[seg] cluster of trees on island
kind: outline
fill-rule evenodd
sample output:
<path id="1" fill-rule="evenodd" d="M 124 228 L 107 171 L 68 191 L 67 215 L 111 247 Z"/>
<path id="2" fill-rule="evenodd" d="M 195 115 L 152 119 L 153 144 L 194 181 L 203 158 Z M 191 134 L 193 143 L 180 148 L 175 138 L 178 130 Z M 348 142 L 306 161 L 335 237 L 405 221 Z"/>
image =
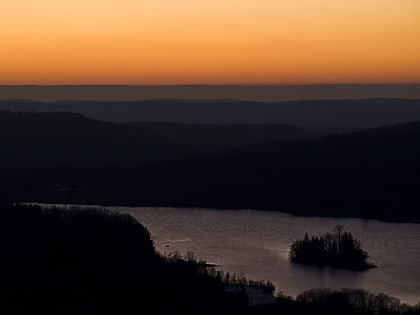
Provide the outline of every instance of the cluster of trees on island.
<path id="1" fill-rule="evenodd" d="M 291 261 L 310 265 L 329 266 L 340 268 L 344 268 L 352 270 L 364 270 L 377 267 L 375 265 L 367 261 L 368 257 L 367 252 L 362 249 L 362 246 L 359 240 L 353 237 L 352 233 L 345 231 L 343 225 L 337 225 L 334 229 L 334 233 L 327 233 L 321 236 L 313 236 L 310 238 L 307 233 L 305 235 L 303 239 L 294 241 L 290 248 L 289 257 Z"/>
<path id="2" fill-rule="evenodd" d="M 129 215 L 118 214 L 101 209 L 77 208 L 44 208 L 26 205 L 5 205 L 0 204 L 0 314 L 25 314 L 39 312 L 43 314 L 143 314 L 308 314 L 312 314 L 409 315 L 420 315 L 420 304 L 413 306 L 400 303 L 398 299 L 382 294 L 377 295 L 361 290 L 334 291 L 319 289 L 306 291 L 294 298 L 279 294 L 274 304 L 251 306 L 245 290 L 230 292 L 226 290 L 226 285 L 249 286 L 260 286 L 268 294 L 274 294 L 274 286 L 268 281 L 254 281 L 238 275 L 226 273 L 196 259 L 192 253 L 182 256 L 179 252 L 165 257 L 156 252 L 149 232 L 144 226 Z"/>

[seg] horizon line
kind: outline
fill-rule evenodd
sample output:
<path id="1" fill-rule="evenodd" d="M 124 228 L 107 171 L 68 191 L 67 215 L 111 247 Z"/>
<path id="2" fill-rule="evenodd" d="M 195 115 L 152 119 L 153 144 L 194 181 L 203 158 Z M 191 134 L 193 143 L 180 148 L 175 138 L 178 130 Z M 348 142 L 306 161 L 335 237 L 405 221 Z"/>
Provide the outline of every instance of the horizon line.
<path id="1" fill-rule="evenodd" d="M 126 87 L 250 87 L 248 86 L 257 87 L 283 87 L 312 86 L 407 86 L 420 85 L 420 82 L 415 83 L 319 83 L 297 84 L 111 84 L 101 84 L 103 83 L 95 84 L 0 84 L 0 87 L 59 87 L 92 87 L 103 86 Z"/>

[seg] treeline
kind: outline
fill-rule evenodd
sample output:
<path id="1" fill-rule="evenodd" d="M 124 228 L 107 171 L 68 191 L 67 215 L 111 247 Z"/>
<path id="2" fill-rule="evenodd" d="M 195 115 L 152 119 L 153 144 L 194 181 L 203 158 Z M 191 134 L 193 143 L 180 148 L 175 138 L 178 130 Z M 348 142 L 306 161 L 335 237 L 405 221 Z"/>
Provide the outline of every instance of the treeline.
<path id="1" fill-rule="evenodd" d="M 308 305 L 315 307 L 323 308 L 330 311 L 335 310 L 341 314 L 348 312 L 360 314 L 379 314 L 383 315 L 388 314 L 416 314 L 420 313 L 420 303 L 414 306 L 411 306 L 400 302 L 400 300 L 382 293 L 378 294 L 373 294 L 361 289 L 356 290 L 350 289 L 343 289 L 339 291 L 335 291 L 327 289 L 312 289 L 307 291 L 306 291 L 297 296 L 296 301 L 301 304 Z"/>
<path id="2" fill-rule="evenodd" d="M 204 260 L 201 259 L 197 260 L 193 252 L 189 251 L 184 256 L 178 251 L 168 253 L 163 256 L 166 261 L 174 263 L 187 263 L 199 265 L 203 267 L 202 271 L 206 273 L 213 278 L 216 279 L 226 285 L 247 286 L 253 286 L 263 288 L 266 293 L 271 295 L 275 293 L 275 286 L 271 281 L 267 280 L 258 280 L 250 279 L 243 274 L 232 273 L 228 272 L 224 272 L 223 270 L 216 268 L 216 266 L 208 263 Z"/>
<path id="3" fill-rule="evenodd" d="M 344 231 L 344 227 L 339 225 L 334 228 L 335 234 L 327 233 L 321 236 L 312 236 L 310 239 L 307 233 L 306 233 L 303 239 L 294 241 L 290 247 L 289 257 L 291 261 L 310 265 L 327 266 L 342 268 L 346 268 L 352 270 L 364 270 L 375 267 L 372 263 L 367 262 L 368 256 L 367 252 L 363 250 L 360 241 L 354 238 L 350 232 Z"/>
<path id="4" fill-rule="evenodd" d="M 298 315 L 302 314 L 321 315 L 334 315 L 338 314 L 345 315 L 416 315 L 420 314 L 420 303 L 414 305 L 410 305 L 400 302 L 400 300 L 382 293 L 377 294 L 373 294 L 361 289 L 344 289 L 340 290 L 320 289 L 311 289 L 300 294 L 294 299 L 285 296 L 279 297 L 278 302 L 274 305 L 264 305 L 253 308 L 249 310 L 248 314 L 283 314 Z"/>

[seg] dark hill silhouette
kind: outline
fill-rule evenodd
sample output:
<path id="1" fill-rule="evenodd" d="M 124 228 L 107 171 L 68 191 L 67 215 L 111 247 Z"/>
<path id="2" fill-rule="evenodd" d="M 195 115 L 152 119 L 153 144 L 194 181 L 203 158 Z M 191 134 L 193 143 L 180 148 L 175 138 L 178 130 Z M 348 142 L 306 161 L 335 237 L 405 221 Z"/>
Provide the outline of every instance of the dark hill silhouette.
<path id="1" fill-rule="evenodd" d="M 15 114 L 7 112 L 0 112 L 0 144 L 2 151 L 0 158 L 0 169 L 5 169 L 37 167 L 86 166 L 126 165 L 165 161 L 193 154 L 193 150 L 162 138 L 143 130 L 134 130 L 128 126 L 118 124 L 101 122 L 86 118 L 79 114 L 69 113 L 29 113 Z"/>
<path id="2" fill-rule="evenodd" d="M 208 200 L 207 206 L 216 206 L 223 203 L 226 207 L 260 208 L 281 210 L 297 214 L 318 215 L 375 217 L 387 220 L 411 220 L 420 218 L 419 208 L 420 199 L 417 193 L 417 183 L 420 177 L 420 122 L 370 129 L 354 133 L 320 139 L 280 143 L 275 142 L 257 145 L 229 152 L 212 159 L 197 162 L 194 166 L 188 166 L 191 177 L 189 181 L 184 177 L 185 182 L 195 182 L 190 192 L 212 192 L 204 197 L 196 197 L 200 200 Z M 200 189 L 197 183 L 201 183 L 204 187 Z"/>
<path id="3" fill-rule="evenodd" d="M 223 150 L 243 147 L 260 143 L 275 141 L 288 141 L 317 138 L 327 135 L 333 131 L 324 130 L 310 131 L 306 129 L 294 126 L 277 124 L 275 125 L 270 124 L 258 125 L 217 125 L 195 124 L 166 123 L 164 122 L 142 122 L 140 123 L 130 123 L 129 125 L 143 132 L 155 135 L 159 137 L 167 139 L 177 144 L 204 151 Z"/>
<path id="4" fill-rule="evenodd" d="M 170 123 L 135 123 L 127 124 L 107 123 L 87 118 L 80 114 L 60 112 L 52 113 L 14 113 L 2 111 L 0 115 L 0 144 L 3 153 L 0 157 L 0 169 L 5 169 L 46 166 L 50 167 L 63 166 L 81 166 L 140 165 L 152 163 L 161 163 L 202 154 L 209 151 L 242 147 L 249 145 L 268 141 L 291 140 L 320 137 L 323 133 L 313 133 L 297 127 L 284 125 L 234 125 L 230 126 L 210 125 L 189 125 Z"/>
<path id="5" fill-rule="evenodd" d="M 5 314 L 25 314 L 33 312 L 48 314 L 196 314 L 227 313 L 232 306 L 239 310 L 248 305 L 247 297 L 232 297 L 225 295 L 223 282 L 207 273 L 203 263 L 198 263 L 194 260 L 166 259 L 155 252 L 150 234 L 144 226 L 128 215 L 123 215 L 96 209 L 62 209 L 56 208 L 43 210 L 39 207 L 18 205 L 12 206 L 0 205 L 0 234 L 1 238 L 0 269 L 0 313 Z"/>
<path id="6" fill-rule="evenodd" d="M 420 99 L 360 99 L 358 100 L 312 100 L 266 103 L 260 102 L 225 100 L 198 101 L 190 100 L 150 100 L 118 102 L 67 101 L 47 103 L 21 100 L 17 101 L 0 101 L 0 110 L 48 112 L 59 112 L 64 111 L 80 113 L 89 117 L 106 121 L 126 122 L 147 121 L 173 122 L 195 124 L 284 124 L 308 127 L 366 128 L 412 121 L 420 120 Z"/>
<path id="7" fill-rule="evenodd" d="M 305 215 L 353 216 L 398 221 L 420 219 L 420 198 L 418 194 L 418 183 L 420 176 L 420 123 L 416 122 L 370 129 L 348 134 L 330 136 L 323 138 L 292 141 L 272 141 L 273 130 L 277 130 L 279 139 L 284 139 L 284 129 L 298 137 L 302 136 L 301 129 L 283 126 L 192 126 L 172 124 L 118 124 L 93 121 L 74 114 L 22 114 L 0 113 L 1 170 L 0 192 L 15 200 L 58 202 L 203 207 L 270 209 Z M 255 138 L 247 138 L 250 130 Z M 265 139 L 271 141 L 263 143 L 254 143 Z M 265 131 L 270 131 L 268 138 L 264 138 Z"/>

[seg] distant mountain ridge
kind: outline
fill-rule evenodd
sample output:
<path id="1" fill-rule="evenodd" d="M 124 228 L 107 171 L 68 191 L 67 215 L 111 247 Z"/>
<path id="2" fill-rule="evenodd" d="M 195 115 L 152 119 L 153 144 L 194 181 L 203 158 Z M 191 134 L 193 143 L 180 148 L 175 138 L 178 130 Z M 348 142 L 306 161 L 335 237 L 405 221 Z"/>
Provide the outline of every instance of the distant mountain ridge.
<path id="1" fill-rule="evenodd" d="M 267 102 L 277 102 L 297 100 L 330 99 L 357 99 L 380 98 L 397 98 L 420 99 L 420 84 L 319 84 L 297 85 L 163 85 L 151 86 L 119 85 L 0 85 L 0 99 L 30 99 L 38 101 L 55 101 L 64 99 L 110 101 L 126 101 L 156 99 L 192 99 L 207 100 L 228 99 Z"/>
<path id="2" fill-rule="evenodd" d="M 42 102 L 19 100 L 0 101 L 0 110 L 47 112 L 71 112 L 80 113 L 90 118 L 112 122 L 169 122 L 191 124 L 283 124 L 309 128 L 307 127 L 357 129 L 402 123 L 420 120 L 420 99 L 368 99 L 354 100 L 349 99 L 345 100 L 316 100 L 267 103 L 259 102 L 219 100 L 215 101 L 173 100 L 154 100 L 115 102 L 79 101 Z"/>

